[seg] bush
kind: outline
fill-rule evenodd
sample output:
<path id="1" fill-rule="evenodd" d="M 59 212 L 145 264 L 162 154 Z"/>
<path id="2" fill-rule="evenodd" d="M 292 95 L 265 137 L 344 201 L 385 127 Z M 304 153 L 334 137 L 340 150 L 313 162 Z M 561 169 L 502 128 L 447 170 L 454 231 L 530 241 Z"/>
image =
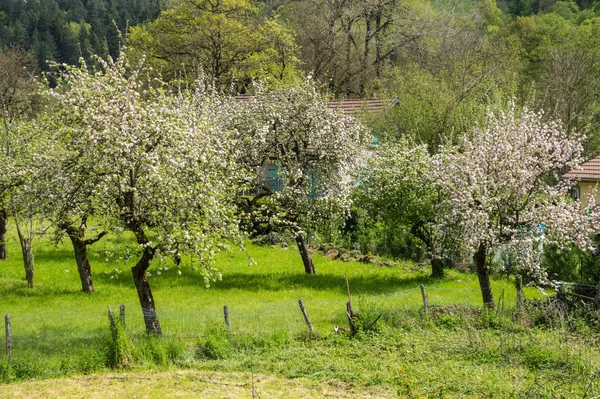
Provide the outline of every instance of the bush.
<path id="1" fill-rule="evenodd" d="M 562 250 L 555 246 L 547 245 L 545 247 L 541 265 L 547 269 L 549 278 L 554 281 L 578 282 L 585 284 L 596 284 L 600 279 L 600 257 L 594 257 L 590 251 L 584 251 L 578 248 L 574 247 L 567 250 Z"/>

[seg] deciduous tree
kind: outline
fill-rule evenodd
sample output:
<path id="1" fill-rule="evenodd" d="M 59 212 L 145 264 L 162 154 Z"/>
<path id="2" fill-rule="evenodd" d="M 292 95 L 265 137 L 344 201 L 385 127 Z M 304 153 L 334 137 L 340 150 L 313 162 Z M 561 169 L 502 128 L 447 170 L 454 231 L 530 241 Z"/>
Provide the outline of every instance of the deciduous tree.
<path id="1" fill-rule="evenodd" d="M 67 147 L 71 155 L 70 178 L 80 181 L 93 180 L 96 189 L 89 194 L 98 216 L 102 216 L 110 226 L 131 231 L 135 236 L 141 256 L 131 271 L 149 333 L 160 334 L 161 330 L 151 289 L 146 273 L 153 259 L 160 254 L 167 255 L 195 253 L 208 280 L 216 274 L 209 264 L 224 237 L 236 236 L 238 222 L 234 216 L 232 196 L 236 191 L 235 182 L 241 180 L 237 172 L 231 132 L 221 128 L 222 114 L 227 110 L 226 101 L 200 83 L 191 91 L 183 90 L 173 95 L 167 93 L 157 80 L 146 81 L 144 68 L 130 66 L 123 54 L 116 62 L 98 61 L 103 67 L 93 75 L 85 68 L 66 68 L 60 87 L 53 91 L 60 110 L 57 116 L 60 120 L 62 132 L 68 138 Z"/>
<path id="2" fill-rule="evenodd" d="M 260 178 L 254 182 L 259 194 L 250 201 L 255 203 L 260 199 L 270 215 L 270 222 L 282 228 L 289 228 L 294 231 L 297 244 L 303 259 L 306 273 L 316 273 L 306 244 L 305 231 L 312 221 L 342 214 L 349 207 L 349 195 L 355 183 L 351 175 L 364 155 L 367 133 L 355 119 L 329 108 L 327 99 L 320 94 L 313 80 L 307 80 L 303 84 L 285 89 L 270 91 L 263 87 L 258 87 L 257 94 L 241 104 L 241 114 L 235 125 L 240 134 L 241 162 L 249 169 L 260 175 L 260 168 L 269 163 L 277 167 L 279 180 L 282 184 L 277 190 L 269 186 L 265 180 Z"/>
<path id="3" fill-rule="evenodd" d="M 7 255 L 6 244 L 6 234 L 8 227 L 8 212 L 6 202 L 12 189 L 22 181 L 15 172 L 15 164 L 17 155 L 20 138 L 16 127 L 22 120 L 27 118 L 35 109 L 37 88 L 37 84 L 34 78 L 31 57 L 27 52 L 14 48 L 7 51 L 0 51 L 0 118 L 1 122 L 0 129 L 0 259 L 6 259 Z"/>
<path id="4" fill-rule="evenodd" d="M 560 124 L 553 122 L 545 122 L 542 114 L 526 110 L 519 112 L 513 107 L 508 111 L 489 115 L 485 124 L 464 138 L 460 147 L 446 146 L 434 160 L 433 170 L 438 172 L 435 179 L 436 185 L 447 194 L 444 203 L 447 210 L 439 222 L 442 234 L 449 233 L 445 226 L 458 227 L 458 238 L 474 255 L 474 262 L 479 280 L 484 304 L 489 307 L 495 307 L 489 276 L 490 266 L 487 261 L 488 252 L 502 248 L 516 255 L 519 267 L 538 280 L 545 280 L 545 274 L 539 264 L 539 241 L 543 236 L 546 242 L 561 245 L 575 244 L 583 248 L 593 248 L 592 233 L 598 231 L 598 214 L 582 212 L 580 203 L 570 199 L 568 194 L 573 182 L 560 180 L 561 173 L 566 169 L 575 167 L 581 160 L 581 139 L 569 138 Z"/>
<path id="5" fill-rule="evenodd" d="M 276 19 L 265 20 L 258 12 L 254 2 L 246 0 L 180 0 L 175 7 L 161 13 L 160 17 L 154 22 L 132 28 L 127 36 L 132 57 L 140 57 L 147 56 L 149 62 L 168 80 L 193 78 L 199 69 L 215 79 L 220 88 L 227 90 L 233 85 L 239 91 L 243 91 L 251 80 L 267 75 L 275 80 L 287 82 L 294 81 L 298 73 L 298 61 L 296 57 L 296 46 L 290 32 L 279 24 Z"/>
<path id="6" fill-rule="evenodd" d="M 394 143 L 387 143 L 378 148 L 374 149 L 360 175 L 359 184 L 356 191 L 359 206 L 366 211 L 371 220 L 384 222 L 386 225 L 405 226 L 411 233 L 422 241 L 431 260 L 433 278 L 443 276 L 443 262 L 436 230 L 437 214 L 441 199 L 441 195 L 434 186 L 432 168 L 432 158 L 429 153 L 426 145 L 410 145 L 406 138 Z"/>

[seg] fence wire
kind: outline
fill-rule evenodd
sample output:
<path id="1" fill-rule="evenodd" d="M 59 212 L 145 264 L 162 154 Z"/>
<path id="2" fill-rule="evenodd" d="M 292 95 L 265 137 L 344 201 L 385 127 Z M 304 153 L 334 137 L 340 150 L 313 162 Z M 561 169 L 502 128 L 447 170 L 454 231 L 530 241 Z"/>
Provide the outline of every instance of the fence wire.
<path id="1" fill-rule="evenodd" d="M 119 304 L 108 304 L 106 307 L 65 308 L 43 312 L 11 313 L 12 351 L 14 357 L 26 352 L 37 352 L 42 356 L 60 354 L 75 348 L 85 348 L 108 338 L 110 332 L 107 311 L 109 305 L 119 318 Z M 298 299 L 273 302 L 249 303 L 238 306 L 227 305 L 232 333 L 249 334 L 269 334 L 283 332 L 294 335 L 308 329 L 298 304 Z M 181 308 L 158 308 L 157 313 L 164 336 L 186 339 L 202 339 L 208 329 L 225 325 L 223 306 L 207 308 L 200 306 L 195 307 L 193 301 Z M 399 319 L 420 317 L 422 308 L 420 287 L 416 287 L 379 295 L 359 295 L 351 297 L 354 311 L 382 315 L 384 319 L 395 321 Z M 302 298 L 312 324 L 317 332 L 323 334 L 333 333 L 333 325 L 343 326 L 347 324 L 346 306 L 347 296 L 332 300 Z M 426 288 L 429 306 L 434 309 L 443 306 L 456 306 L 472 309 L 482 308 L 478 289 L 455 289 L 432 286 Z M 143 334 L 145 327 L 143 316 L 138 303 L 125 303 L 125 327 L 130 334 Z M 510 316 L 514 312 L 516 297 L 515 292 L 504 291 L 498 297 L 497 313 Z"/>

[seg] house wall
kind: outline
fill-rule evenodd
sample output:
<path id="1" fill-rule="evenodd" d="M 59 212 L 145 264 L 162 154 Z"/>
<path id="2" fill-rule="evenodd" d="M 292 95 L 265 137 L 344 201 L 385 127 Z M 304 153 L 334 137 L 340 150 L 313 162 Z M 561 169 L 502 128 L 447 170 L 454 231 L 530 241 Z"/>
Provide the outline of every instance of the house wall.
<path id="1" fill-rule="evenodd" d="M 590 194 L 594 199 L 596 204 L 600 204 L 600 182 L 577 181 L 578 185 L 580 191 L 579 196 L 582 202 L 582 205 L 586 206 L 585 205 L 590 197 Z"/>

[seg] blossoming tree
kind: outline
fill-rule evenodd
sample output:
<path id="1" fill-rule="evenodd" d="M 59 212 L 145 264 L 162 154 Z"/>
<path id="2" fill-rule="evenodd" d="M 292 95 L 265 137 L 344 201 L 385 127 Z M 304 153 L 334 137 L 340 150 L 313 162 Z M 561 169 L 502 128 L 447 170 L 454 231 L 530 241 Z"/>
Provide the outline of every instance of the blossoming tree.
<path id="1" fill-rule="evenodd" d="M 545 122 L 542 114 L 526 110 L 519 113 L 513 107 L 509 111 L 490 114 L 484 126 L 473 131 L 471 137 L 465 137 L 460 146 L 446 146 L 434 160 L 435 184 L 447 195 L 442 204 L 447 207 L 440 222 L 442 234 L 450 232 L 445 226 L 458 227 L 458 238 L 473 255 L 484 304 L 489 307 L 496 306 L 490 283 L 487 256 L 490 251 L 502 249 L 515 254 L 518 265 L 540 281 L 546 278 L 538 260 L 540 251 L 536 242 L 542 239 L 563 246 L 571 242 L 583 248 L 593 248 L 592 233 L 599 231 L 598 219 L 595 213 L 582 212 L 580 203 L 570 199 L 568 194 L 573 182 L 559 179 L 562 171 L 575 167 L 581 161 L 581 139 L 569 137 L 557 122 Z"/>
<path id="2" fill-rule="evenodd" d="M 19 129 L 23 129 L 23 123 L 35 113 L 39 100 L 38 95 L 38 87 L 31 68 L 32 60 L 31 55 L 21 50 L 13 48 L 7 51 L 0 50 L 0 259 L 6 259 L 7 255 L 6 242 L 6 234 L 8 230 L 8 221 L 9 213 L 7 207 L 11 192 L 21 183 L 21 179 L 17 176 L 15 164 L 20 162 L 17 153 L 23 149 L 18 146 L 24 142 L 19 136 Z"/>
<path id="3" fill-rule="evenodd" d="M 5 194 L 3 206 L 14 219 L 22 252 L 26 280 L 29 288 L 33 288 L 34 272 L 34 259 L 33 240 L 43 234 L 48 225 L 46 218 L 47 202 L 44 195 L 45 181 L 40 178 L 43 170 L 50 169 L 53 162 L 46 130 L 38 129 L 34 121 L 21 120 L 13 124 L 10 145 L 10 155 L 0 158 L 0 167 L 2 171 L 0 179 L 0 195 Z"/>
<path id="4" fill-rule="evenodd" d="M 347 210 L 350 204 L 350 193 L 355 184 L 351 174 L 361 161 L 367 140 L 367 135 L 364 129 L 353 117 L 347 116 L 329 108 L 327 99 L 320 94 L 315 83 L 309 79 L 301 84 L 283 89 L 270 91 L 261 86 L 257 87 L 257 94 L 241 104 L 240 118 L 236 118 L 236 127 L 240 135 L 239 142 L 242 148 L 240 161 L 257 176 L 264 165 L 270 162 L 277 167 L 277 178 L 282 184 L 274 190 L 261 178 L 253 180 L 259 194 L 252 198 L 254 205 L 263 206 L 273 224 L 294 231 L 296 242 L 302 257 L 306 273 L 315 274 L 315 269 L 306 244 L 305 230 L 308 225 L 316 220 L 323 220 L 341 215 Z"/>
<path id="5" fill-rule="evenodd" d="M 433 278 L 443 276 L 443 261 L 440 256 L 440 247 L 435 226 L 437 216 L 440 194 L 434 187 L 433 176 L 431 168 L 431 158 L 426 145 L 412 145 L 405 139 L 401 139 L 397 142 L 384 144 L 373 151 L 360 175 L 360 183 L 356 191 L 356 197 L 361 208 L 365 210 L 371 220 L 380 221 L 386 224 L 406 227 L 413 235 L 421 240 L 425 247 L 431 260 Z"/>
<path id="6" fill-rule="evenodd" d="M 238 224 L 230 197 L 237 189 L 236 182 L 242 180 L 237 171 L 235 150 L 231 132 L 221 128 L 221 114 L 226 112 L 225 100 L 200 83 L 194 89 L 168 94 L 156 79 L 146 81 L 144 68 L 128 65 L 126 57 L 122 55 L 116 62 L 98 61 L 103 68 L 94 74 L 89 73 L 85 65 L 80 68 L 67 68 L 54 95 L 59 104 L 60 130 L 66 139 L 65 147 L 70 155 L 68 175 L 76 181 L 91 181 L 95 188 L 88 193 L 95 213 L 108 227 L 127 230 L 134 233 L 141 255 L 131 270 L 144 316 L 147 331 L 159 335 L 161 330 L 147 272 L 153 259 L 159 255 L 197 254 L 206 280 L 216 276 L 209 264 L 224 239 L 237 235 Z"/>

